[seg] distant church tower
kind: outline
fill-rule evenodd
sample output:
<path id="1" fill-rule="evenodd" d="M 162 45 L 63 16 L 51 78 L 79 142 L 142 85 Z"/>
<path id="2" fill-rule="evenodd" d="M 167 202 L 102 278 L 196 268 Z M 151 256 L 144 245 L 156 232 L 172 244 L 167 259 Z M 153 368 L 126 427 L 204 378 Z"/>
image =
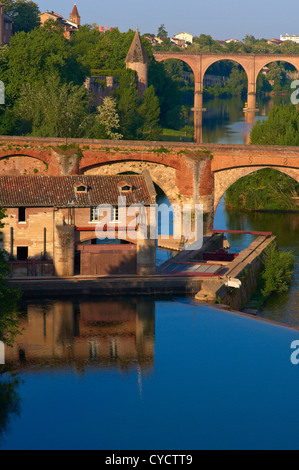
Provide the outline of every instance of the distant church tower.
<path id="1" fill-rule="evenodd" d="M 80 16 L 78 12 L 78 10 L 76 5 L 75 3 L 71 14 L 70 15 L 70 21 L 80 26 Z"/>
<path id="2" fill-rule="evenodd" d="M 138 96 L 141 98 L 148 86 L 148 57 L 145 50 L 140 38 L 139 32 L 137 27 L 136 33 L 133 40 L 126 58 L 126 68 L 131 69 L 136 71 L 138 79 Z"/>

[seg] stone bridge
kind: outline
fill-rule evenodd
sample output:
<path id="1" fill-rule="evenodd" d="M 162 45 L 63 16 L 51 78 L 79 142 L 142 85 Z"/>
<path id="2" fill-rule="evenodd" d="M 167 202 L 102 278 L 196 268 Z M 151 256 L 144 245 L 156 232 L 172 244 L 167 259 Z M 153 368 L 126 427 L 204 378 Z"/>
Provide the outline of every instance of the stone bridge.
<path id="1" fill-rule="evenodd" d="M 248 122 L 254 122 L 256 107 L 256 84 L 258 75 L 263 68 L 270 63 L 279 61 L 283 61 L 293 65 L 299 73 L 299 54 L 253 54 L 231 53 L 221 53 L 179 52 L 165 52 L 159 51 L 154 53 L 155 61 L 163 61 L 169 59 L 178 59 L 183 61 L 189 65 L 193 72 L 195 84 L 194 103 L 194 139 L 197 143 L 201 142 L 202 114 L 204 110 L 203 105 L 203 82 L 204 76 L 209 67 L 215 63 L 222 60 L 228 60 L 233 61 L 242 66 L 247 76 L 248 84 L 247 106 L 246 110 Z"/>
<path id="2" fill-rule="evenodd" d="M 299 182 L 299 147 L 258 146 L 250 145 L 231 145 L 154 142 L 87 140 L 71 139 L 67 148 L 63 139 L 0 136 L 0 175 L 22 175 L 26 174 L 55 175 L 89 174 L 91 175 L 120 174 L 128 172 L 141 173 L 142 169 L 148 169 L 154 182 L 163 190 L 172 204 L 203 204 L 205 213 L 213 215 L 224 192 L 238 179 L 262 168 L 273 168 L 286 174 Z"/>

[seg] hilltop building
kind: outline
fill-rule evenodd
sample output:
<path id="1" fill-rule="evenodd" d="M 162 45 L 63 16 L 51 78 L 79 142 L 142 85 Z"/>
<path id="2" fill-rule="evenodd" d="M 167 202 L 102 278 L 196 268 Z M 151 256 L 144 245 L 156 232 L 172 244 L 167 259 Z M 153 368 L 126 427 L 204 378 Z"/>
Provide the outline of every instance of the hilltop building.
<path id="1" fill-rule="evenodd" d="M 69 20 L 65 19 L 61 15 L 56 13 L 53 11 L 48 11 L 44 12 L 39 15 L 42 27 L 49 19 L 56 21 L 60 24 L 64 31 L 64 35 L 68 40 L 72 34 L 78 30 L 81 24 L 81 19 L 76 5 L 75 3 L 72 12 L 70 13 Z"/>
<path id="2" fill-rule="evenodd" d="M 1 1 L 0 4 L 0 44 L 2 45 L 9 44 L 11 38 L 13 34 L 13 21 L 4 11 L 4 5 Z"/>
<path id="3" fill-rule="evenodd" d="M 187 42 L 191 44 L 193 43 L 193 35 L 190 34 L 185 32 L 183 32 L 176 34 L 174 37 L 174 39 L 178 39 L 178 40 Z"/>
<path id="4" fill-rule="evenodd" d="M 291 41 L 297 43 L 299 43 L 299 36 L 297 35 L 290 35 L 286 33 L 285 35 L 280 35 L 280 40 L 283 41 Z"/>

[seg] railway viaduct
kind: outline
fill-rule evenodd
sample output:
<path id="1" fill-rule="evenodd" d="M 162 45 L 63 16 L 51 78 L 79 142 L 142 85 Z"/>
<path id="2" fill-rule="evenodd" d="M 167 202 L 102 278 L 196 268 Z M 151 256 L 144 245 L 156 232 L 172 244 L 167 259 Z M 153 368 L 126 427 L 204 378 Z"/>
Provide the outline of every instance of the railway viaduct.
<path id="1" fill-rule="evenodd" d="M 194 75 L 195 88 L 194 93 L 194 139 L 197 143 L 201 142 L 201 138 L 203 103 L 203 82 L 204 76 L 209 67 L 218 61 L 225 60 L 233 61 L 242 66 L 247 76 L 248 84 L 247 106 L 246 111 L 249 122 L 254 122 L 254 118 L 256 110 L 256 84 L 258 75 L 263 68 L 270 63 L 280 61 L 286 62 L 294 66 L 299 73 L 299 54 L 253 54 L 231 53 L 212 53 L 188 52 L 188 50 L 185 52 L 163 52 L 159 51 L 154 53 L 155 60 L 159 62 L 169 59 L 179 59 L 189 65 Z"/>

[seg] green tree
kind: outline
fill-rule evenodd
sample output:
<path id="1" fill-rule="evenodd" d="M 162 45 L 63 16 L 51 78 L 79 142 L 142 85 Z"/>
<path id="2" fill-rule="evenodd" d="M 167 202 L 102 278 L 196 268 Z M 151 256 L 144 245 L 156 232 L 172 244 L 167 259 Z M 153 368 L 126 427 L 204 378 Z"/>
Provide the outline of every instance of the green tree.
<path id="1" fill-rule="evenodd" d="M 19 31 L 29 32 L 36 28 L 40 26 L 40 20 L 39 16 L 40 12 L 38 5 L 34 2 L 30 0 L 3 0 L 4 6 L 4 11 L 12 18 L 13 22 L 13 26 L 14 32 L 21 32 Z"/>
<path id="2" fill-rule="evenodd" d="M 278 145 L 299 146 L 299 111 L 295 105 L 288 105 L 274 106 L 269 113 L 268 118 L 264 121 L 258 120 L 253 127 L 250 135 L 251 143 L 259 145 Z"/>
<path id="3" fill-rule="evenodd" d="M 161 24 L 158 29 L 157 36 L 158 37 L 162 37 L 166 38 L 168 37 L 168 33 L 165 27 L 165 24 Z"/>
<path id="4" fill-rule="evenodd" d="M 142 101 L 137 111 L 140 118 L 140 125 L 137 131 L 137 136 L 144 140 L 157 140 L 161 134 L 162 130 L 159 124 L 160 109 L 158 97 L 155 94 L 154 86 L 150 86 L 145 92 L 143 96 Z"/>
<path id="5" fill-rule="evenodd" d="M 264 270 L 262 274 L 262 277 L 264 281 L 264 287 L 261 292 L 266 297 L 275 292 L 279 294 L 282 293 L 287 292 L 291 283 L 294 266 L 294 256 L 292 252 L 280 251 L 278 250 L 276 245 L 272 244 L 266 249 L 263 262 L 264 264 Z"/>
<path id="6" fill-rule="evenodd" d="M 159 63 L 155 61 L 150 61 L 149 68 L 149 86 L 154 86 L 155 93 L 159 100 L 160 110 L 160 117 L 161 125 L 164 127 L 176 128 L 181 125 L 179 121 L 180 112 L 182 101 L 182 94 L 180 89 L 179 82 L 173 79 L 172 76 L 168 75 L 163 63 Z"/>
<path id="7" fill-rule="evenodd" d="M 103 103 L 98 109 L 98 113 L 95 118 L 95 122 L 91 130 L 88 135 L 89 137 L 94 138 L 109 139 L 120 140 L 123 136 L 118 131 L 120 128 L 120 123 L 118 114 L 117 109 L 117 103 L 115 99 L 111 97 L 107 97 L 103 99 Z"/>
<path id="8" fill-rule="evenodd" d="M 118 100 L 118 110 L 120 121 L 120 131 L 124 138 L 128 140 L 132 140 L 136 138 L 138 123 L 138 117 L 137 110 L 139 102 L 138 97 L 136 83 L 136 76 L 134 71 L 130 70 L 125 70 L 122 74 L 119 80 L 119 86 L 116 92 L 116 96 Z"/>
<path id="9" fill-rule="evenodd" d="M 6 85 L 6 91 L 8 102 L 18 99 L 20 93 L 23 85 L 25 82 L 32 84 L 44 81 L 46 77 L 55 73 L 60 77 L 61 82 L 65 83 L 69 82 L 73 82 L 77 85 L 82 85 L 85 79 L 88 74 L 88 70 L 79 63 L 73 50 L 69 42 L 57 31 L 48 31 L 43 28 L 39 28 L 27 33 L 21 32 L 12 38 L 9 46 L 0 59 L 0 71 L 2 75 L 2 79 Z"/>
<path id="10" fill-rule="evenodd" d="M 31 84 L 27 83 L 23 85 L 17 109 L 19 116 L 23 119 L 30 122 L 32 126 L 32 135 L 44 137 L 79 137 L 83 135 L 90 123 L 90 118 L 89 111 L 90 101 L 88 93 L 85 87 L 72 84 L 62 83 L 57 75 L 50 75 L 43 84 L 43 82 Z"/>

